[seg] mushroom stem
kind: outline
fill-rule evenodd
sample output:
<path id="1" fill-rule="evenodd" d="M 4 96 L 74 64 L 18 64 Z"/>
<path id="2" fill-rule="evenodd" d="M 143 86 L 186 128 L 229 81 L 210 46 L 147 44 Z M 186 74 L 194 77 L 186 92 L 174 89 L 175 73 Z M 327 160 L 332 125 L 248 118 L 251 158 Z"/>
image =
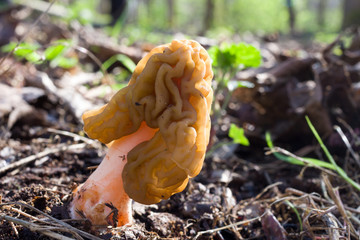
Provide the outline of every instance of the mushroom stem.
<path id="1" fill-rule="evenodd" d="M 144 121 L 138 130 L 134 133 L 113 141 L 110 145 L 109 150 L 107 154 L 101 163 L 97 168 L 84 183 L 76 188 L 73 193 L 73 199 L 69 206 L 70 218 L 79 219 L 85 218 L 89 220 L 95 225 L 104 225 L 121 226 L 132 222 L 132 215 L 131 200 L 125 192 L 123 187 L 122 172 L 127 160 L 127 155 L 134 147 L 140 143 L 151 139 L 157 130 L 148 127 Z"/>

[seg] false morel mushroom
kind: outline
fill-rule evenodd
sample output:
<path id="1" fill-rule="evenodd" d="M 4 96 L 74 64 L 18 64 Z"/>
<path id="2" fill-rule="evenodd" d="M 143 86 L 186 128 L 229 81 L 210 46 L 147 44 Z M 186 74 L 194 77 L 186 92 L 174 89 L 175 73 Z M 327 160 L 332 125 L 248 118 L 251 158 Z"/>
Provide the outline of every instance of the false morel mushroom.
<path id="1" fill-rule="evenodd" d="M 131 199 L 143 204 L 154 204 L 184 190 L 190 178 L 195 177 L 200 171 L 202 167 L 207 145 L 209 141 L 211 104 L 213 96 L 211 81 L 213 77 L 211 66 L 211 61 L 205 49 L 197 42 L 190 40 L 175 40 L 168 44 L 159 46 L 150 51 L 137 65 L 127 87 L 120 90 L 113 96 L 109 103 L 99 109 L 86 112 L 83 116 L 85 132 L 92 138 L 96 139 L 109 146 L 109 151 L 99 166 L 90 176 L 85 183 L 75 188 L 69 210 L 71 218 L 86 218 L 96 225 L 107 225 L 120 226 L 132 222 L 131 205 Z"/>

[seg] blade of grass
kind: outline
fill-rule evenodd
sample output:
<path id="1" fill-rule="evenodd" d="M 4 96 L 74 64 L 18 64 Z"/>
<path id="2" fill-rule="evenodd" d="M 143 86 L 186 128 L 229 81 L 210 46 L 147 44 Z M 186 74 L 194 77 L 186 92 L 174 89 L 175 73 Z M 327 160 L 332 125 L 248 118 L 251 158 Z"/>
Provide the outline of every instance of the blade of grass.
<path id="1" fill-rule="evenodd" d="M 128 57 L 126 55 L 120 54 L 118 54 L 111 57 L 102 64 L 103 68 L 107 70 L 107 69 L 117 61 L 124 65 L 125 68 L 132 72 L 134 71 L 136 66 L 134 62 Z"/>
<path id="2" fill-rule="evenodd" d="M 337 165 L 334 159 L 326 147 L 315 128 L 311 122 L 308 116 L 305 117 L 308 125 L 309 125 L 310 129 L 320 145 L 320 146 L 324 152 L 330 162 L 335 168 L 335 170 L 342 178 L 356 189 L 359 191 L 360 191 L 360 185 L 354 181 L 349 177 L 347 175 L 345 171 Z"/>
<path id="3" fill-rule="evenodd" d="M 307 165 L 310 166 L 314 166 L 321 167 L 333 170 L 335 170 L 336 167 L 329 163 L 318 159 L 310 158 L 300 158 L 304 160 L 302 161 L 300 160 L 290 156 L 285 155 L 275 151 L 273 151 L 272 154 L 277 158 L 280 160 L 296 165 L 299 165 L 303 166 Z M 276 149 L 275 148 L 272 141 L 271 136 L 269 132 L 266 132 L 265 136 L 268 147 L 272 150 Z"/>
<path id="4" fill-rule="evenodd" d="M 297 217 L 298 221 L 299 221 L 299 225 L 300 231 L 301 232 L 303 231 L 302 220 L 300 215 L 297 209 L 296 208 L 290 201 L 286 200 L 285 202 L 294 212 Z"/>

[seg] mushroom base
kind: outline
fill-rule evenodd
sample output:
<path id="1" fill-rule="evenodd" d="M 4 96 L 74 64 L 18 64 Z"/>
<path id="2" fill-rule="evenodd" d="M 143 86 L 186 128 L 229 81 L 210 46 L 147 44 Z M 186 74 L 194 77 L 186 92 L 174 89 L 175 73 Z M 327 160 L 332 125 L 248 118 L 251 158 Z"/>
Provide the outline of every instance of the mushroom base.
<path id="1" fill-rule="evenodd" d="M 73 199 L 69 207 L 69 212 L 72 219 L 81 219 L 85 218 L 91 221 L 95 225 L 104 225 L 121 226 L 132 222 L 132 215 L 131 200 L 125 192 L 123 187 L 122 172 L 127 160 L 127 154 L 137 145 L 152 138 L 157 130 L 150 128 L 143 122 L 139 129 L 134 133 L 114 141 L 110 145 L 109 151 L 101 163 L 97 168 L 84 183 L 76 188 L 73 193 Z"/>

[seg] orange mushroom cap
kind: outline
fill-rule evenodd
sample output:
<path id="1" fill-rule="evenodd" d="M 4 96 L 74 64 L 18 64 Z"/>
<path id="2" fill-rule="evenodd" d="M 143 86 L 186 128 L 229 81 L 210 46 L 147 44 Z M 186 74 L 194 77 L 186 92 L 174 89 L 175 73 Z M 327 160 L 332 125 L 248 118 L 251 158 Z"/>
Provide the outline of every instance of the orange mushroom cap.
<path id="1" fill-rule="evenodd" d="M 189 40 L 174 40 L 171 44 L 163 45 L 155 48 L 138 63 L 127 87 L 123 88 L 115 94 L 108 104 L 97 110 L 89 111 L 83 115 L 84 129 L 89 136 L 102 142 L 107 143 L 133 133 L 138 130 L 142 122 L 151 128 L 156 129 L 155 135 L 148 141 L 142 142 L 130 151 L 122 175 L 125 192 L 135 201 L 145 204 L 152 204 L 168 198 L 175 193 L 180 192 L 186 187 L 189 178 L 197 175 L 202 167 L 210 131 L 210 115 L 213 92 L 211 86 L 213 75 L 211 67 L 211 60 L 206 51 L 199 43 Z"/>

